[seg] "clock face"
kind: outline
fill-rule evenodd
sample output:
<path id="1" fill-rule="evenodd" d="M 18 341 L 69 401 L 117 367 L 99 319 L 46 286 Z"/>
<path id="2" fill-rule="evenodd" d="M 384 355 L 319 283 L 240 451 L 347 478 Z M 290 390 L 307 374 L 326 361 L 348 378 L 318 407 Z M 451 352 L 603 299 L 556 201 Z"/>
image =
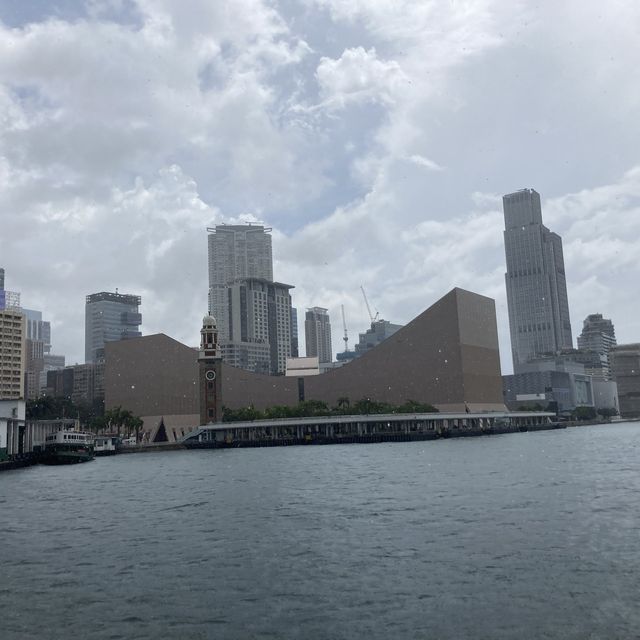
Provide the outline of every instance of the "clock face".
<path id="1" fill-rule="evenodd" d="M 211 370 L 207 370 L 209 371 L 206 371 L 205 376 L 208 381 L 212 381 L 215 379 L 216 375 L 215 371 Z"/>

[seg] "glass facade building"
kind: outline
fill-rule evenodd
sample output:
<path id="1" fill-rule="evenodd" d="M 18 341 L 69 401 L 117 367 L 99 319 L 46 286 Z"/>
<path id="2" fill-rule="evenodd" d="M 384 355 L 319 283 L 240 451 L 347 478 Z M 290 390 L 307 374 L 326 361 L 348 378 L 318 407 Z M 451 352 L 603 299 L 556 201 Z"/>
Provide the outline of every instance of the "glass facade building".
<path id="1" fill-rule="evenodd" d="M 219 340 L 222 345 L 229 340 L 230 333 L 228 297 L 228 285 L 241 278 L 259 278 L 273 282 L 272 244 L 271 229 L 260 225 L 245 224 L 247 225 L 219 225 L 208 229 L 208 255 L 209 289 L 208 300 L 209 314 L 215 317 L 219 335 Z"/>
<path id="2" fill-rule="evenodd" d="M 104 345 L 108 342 L 138 337 L 142 335 L 139 329 L 142 321 L 139 309 L 141 302 L 140 296 L 118 293 L 103 292 L 87 295 L 85 310 L 85 363 L 100 361 L 104 356 Z"/>
<path id="3" fill-rule="evenodd" d="M 556 353 L 564 349 L 572 349 L 572 340 L 562 243 L 561 237 L 543 225 L 540 196 L 534 189 L 525 189 L 503 196 L 503 204 L 505 225 L 504 238 L 507 271 L 505 275 L 514 373 L 520 372 L 520 366 L 539 355 Z"/>

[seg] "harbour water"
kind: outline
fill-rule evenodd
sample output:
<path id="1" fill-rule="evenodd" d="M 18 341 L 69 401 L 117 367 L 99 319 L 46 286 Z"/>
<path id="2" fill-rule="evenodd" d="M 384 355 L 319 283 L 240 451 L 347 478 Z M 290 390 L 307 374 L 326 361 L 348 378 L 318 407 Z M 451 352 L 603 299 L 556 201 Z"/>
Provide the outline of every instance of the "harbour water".
<path id="1" fill-rule="evenodd" d="M 32 467 L 0 475 L 0 636 L 5 640 L 36 638 L 318 639 L 477 638 L 637 638 L 640 625 L 640 424 L 625 423 L 553 431 L 428 442 L 168 452 L 105 458 L 69 467 Z"/>

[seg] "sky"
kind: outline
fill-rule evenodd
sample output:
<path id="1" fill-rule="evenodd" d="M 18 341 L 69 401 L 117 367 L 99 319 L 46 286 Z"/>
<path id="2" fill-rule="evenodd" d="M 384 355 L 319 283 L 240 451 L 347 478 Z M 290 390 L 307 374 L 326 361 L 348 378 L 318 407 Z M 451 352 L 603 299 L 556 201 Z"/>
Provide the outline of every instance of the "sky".
<path id="1" fill-rule="evenodd" d="M 504 275 L 502 194 L 527 187 L 542 194 L 544 224 L 563 237 L 574 342 L 588 313 L 602 313 L 613 320 L 619 342 L 640 342 L 640 4 L 635 0 L 506 1 L 502 0 L 45 0 L 0 0 L 0 266 L 6 269 L 6 289 L 21 291 L 23 307 L 42 310 L 52 324 L 53 352 L 65 354 L 69 364 L 84 361 L 84 296 L 103 290 L 141 295 L 144 335 L 161 332 L 195 346 L 207 304 L 207 227 L 224 222 L 259 221 L 273 228 L 274 278 L 291 285 L 294 307 L 329 307 L 335 352 L 343 350 L 340 305 L 344 307 L 351 346 L 370 322 L 360 289 L 363 285 L 373 309 L 392 322 L 406 323 L 456 286 L 495 298 L 503 372 L 512 371 Z"/>

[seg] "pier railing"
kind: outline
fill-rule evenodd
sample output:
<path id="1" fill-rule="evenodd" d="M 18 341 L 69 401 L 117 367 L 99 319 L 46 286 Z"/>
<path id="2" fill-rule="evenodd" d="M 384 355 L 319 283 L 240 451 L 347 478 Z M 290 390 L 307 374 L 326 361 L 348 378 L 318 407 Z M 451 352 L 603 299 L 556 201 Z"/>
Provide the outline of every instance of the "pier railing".
<path id="1" fill-rule="evenodd" d="M 195 448 L 253 446 L 275 446 L 293 444 L 319 444 L 423 440 L 450 437 L 475 436 L 522 431 L 556 428 L 561 426 L 553 422 L 554 414 L 543 412 L 494 412 L 490 413 L 428 414 L 392 414 L 291 418 L 245 422 L 219 423 L 204 425 L 186 435 L 182 441 L 185 446 Z"/>

